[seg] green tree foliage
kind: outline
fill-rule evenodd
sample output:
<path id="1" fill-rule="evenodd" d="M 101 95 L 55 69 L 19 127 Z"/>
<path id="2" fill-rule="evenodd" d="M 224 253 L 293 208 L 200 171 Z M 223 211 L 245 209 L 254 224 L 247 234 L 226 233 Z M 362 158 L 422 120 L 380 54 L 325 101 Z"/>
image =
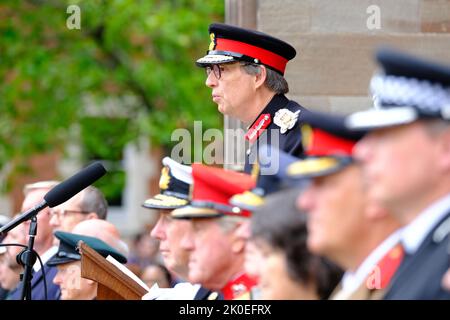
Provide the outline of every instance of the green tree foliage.
<path id="1" fill-rule="evenodd" d="M 12 161 L 19 163 L 34 153 L 55 150 L 62 150 L 70 137 L 71 129 L 92 111 L 86 110 L 86 97 L 93 101 L 91 109 L 108 101 L 113 101 L 114 107 L 104 107 L 102 113 L 112 118 L 125 115 L 129 120 L 116 127 L 92 129 L 90 142 L 101 143 L 95 132 L 107 132 L 111 141 L 130 141 L 143 134 L 149 137 L 154 144 L 170 148 L 171 131 L 180 127 L 192 129 L 194 119 L 203 121 L 203 128 L 219 127 L 221 118 L 211 100 L 209 91 L 204 85 L 205 76 L 202 70 L 195 67 L 194 61 L 207 50 L 209 42 L 207 27 L 211 21 L 223 21 L 224 0 L 89 0 L 81 1 L 45 0 L 23 1 L 9 0 L 0 2 L 0 132 L 0 168 Z M 81 28 L 70 30 L 65 24 L 71 14 L 66 12 L 67 6 L 75 3 L 81 10 Z M 110 157 L 108 150 L 97 145 L 99 152 L 106 157 Z M 98 122 L 98 126 L 112 126 L 110 122 Z"/>

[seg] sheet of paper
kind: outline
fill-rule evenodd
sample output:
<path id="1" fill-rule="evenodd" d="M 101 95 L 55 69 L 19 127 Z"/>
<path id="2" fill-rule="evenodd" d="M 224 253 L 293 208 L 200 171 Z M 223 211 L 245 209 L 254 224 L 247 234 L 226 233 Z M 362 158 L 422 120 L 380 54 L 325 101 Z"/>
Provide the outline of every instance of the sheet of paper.
<path id="1" fill-rule="evenodd" d="M 112 256 L 108 255 L 106 259 L 108 261 L 114 265 L 118 268 L 124 273 L 141 286 L 147 291 L 148 291 L 149 293 L 150 289 L 141 279 L 125 266 L 119 262 L 114 258 Z"/>

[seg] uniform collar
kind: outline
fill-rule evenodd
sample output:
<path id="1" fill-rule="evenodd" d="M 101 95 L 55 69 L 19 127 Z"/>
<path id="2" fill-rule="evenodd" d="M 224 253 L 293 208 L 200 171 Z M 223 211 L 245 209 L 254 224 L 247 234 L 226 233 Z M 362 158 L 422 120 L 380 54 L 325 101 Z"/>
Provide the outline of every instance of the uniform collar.
<path id="1" fill-rule="evenodd" d="M 450 193 L 428 207 L 411 222 L 402 229 L 401 240 L 407 254 L 413 254 L 417 251 L 427 236 L 444 218 L 448 214 L 450 207 Z"/>
<path id="2" fill-rule="evenodd" d="M 50 259 L 52 257 L 57 253 L 58 249 L 58 247 L 57 246 L 53 246 L 46 251 L 46 252 L 41 255 L 42 264 L 46 264 Z M 41 268 L 39 261 L 36 261 L 36 262 L 33 267 L 33 270 L 38 273 Z"/>
<path id="3" fill-rule="evenodd" d="M 273 121 L 275 113 L 286 106 L 289 101 L 284 95 L 275 95 L 250 126 L 247 127 L 247 131 L 245 137 L 251 144 L 255 142 Z"/>
<path id="4" fill-rule="evenodd" d="M 258 119 L 264 114 L 269 114 L 272 119 L 274 115 L 279 109 L 284 107 L 289 101 L 285 95 L 281 94 L 277 94 L 273 96 L 271 100 L 261 112 L 255 119 L 250 126 L 247 127 L 247 130 L 254 126 Z"/>
<path id="5" fill-rule="evenodd" d="M 350 295 L 360 287 L 370 274 L 379 261 L 393 248 L 399 243 L 401 234 L 401 228 L 395 231 L 379 244 L 364 260 L 358 267 L 355 272 L 348 271 L 344 273 L 342 280 L 342 290 Z"/>

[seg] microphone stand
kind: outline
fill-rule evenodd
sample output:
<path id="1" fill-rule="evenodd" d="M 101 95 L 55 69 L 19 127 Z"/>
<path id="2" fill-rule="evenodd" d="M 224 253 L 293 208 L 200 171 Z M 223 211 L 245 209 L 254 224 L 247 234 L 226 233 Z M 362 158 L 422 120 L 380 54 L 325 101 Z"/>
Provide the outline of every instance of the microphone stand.
<path id="1" fill-rule="evenodd" d="M 36 261 L 36 255 L 33 248 L 34 244 L 35 237 L 37 233 L 37 220 L 36 216 L 32 216 L 29 231 L 29 237 L 28 246 L 21 252 L 17 256 L 17 262 L 23 266 L 24 266 L 24 271 L 21 275 L 21 281 L 23 282 L 21 296 L 21 300 L 32 300 L 31 289 L 31 281 L 33 276 L 32 269 Z"/>

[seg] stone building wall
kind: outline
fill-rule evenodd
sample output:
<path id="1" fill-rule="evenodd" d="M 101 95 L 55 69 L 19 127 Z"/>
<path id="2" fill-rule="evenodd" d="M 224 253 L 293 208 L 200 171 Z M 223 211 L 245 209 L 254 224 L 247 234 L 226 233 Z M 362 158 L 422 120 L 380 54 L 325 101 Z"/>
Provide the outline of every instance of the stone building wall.
<path id="1" fill-rule="evenodd" d="M 375 48 L 384 44 L 445 62 L 450 63 L 450 0 L 444 0 L 310 0 L 257 0 L 257 29 L 283 39 L 292 44 L 298 51 L 297 57 L 288 64 L 286 76 L 291 88 L 290 97 L 298 101 L 307 108 L 346 113 L 371 106 L 371 101 L 368 97 L 368 83 L 376 68 L 372 58 Z"/>

